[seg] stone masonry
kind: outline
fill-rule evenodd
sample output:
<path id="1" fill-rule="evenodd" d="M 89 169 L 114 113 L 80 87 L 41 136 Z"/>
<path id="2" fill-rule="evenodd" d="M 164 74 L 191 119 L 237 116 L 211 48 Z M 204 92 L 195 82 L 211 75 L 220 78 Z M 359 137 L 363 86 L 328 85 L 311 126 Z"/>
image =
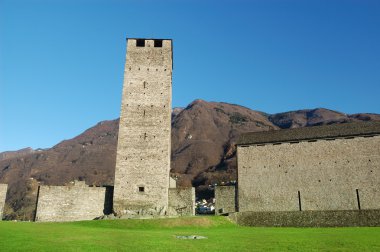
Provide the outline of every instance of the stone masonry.
<path id="1" fill-rule="evenodd" d="M 380 209 L 380 123 L 356 123 L 313 127 L 302 129 L 292 129 L 273 132 L 260 132 L 242 136 L 238 143 L 237 151 L 238 159 L 238 192 L 239 212 L 252 211 L 265 211 L 344 210 L 357 210 Z"/>
<path id="2" fill-rule="evenodd" d="M 170 177 L 169 182 L 169 188 L 176 188 L 177 186 L 176 180 L 174 178 Z"/>
<path id="3" fill-rule="evenodd" d="M 261 226 L 265 227 L 269 226 L 284 227 L 336 227 L 359 226 L 363 226 L 367 227 L 372 226 L 380 226 L 380 209 L 373 209 L 371 210 L 339 210 L 319 211 L 321 210 L 313 211 L 292 211 L 246 212 L 238 212 L 230 214 L 229 218 L 237 224 L 247 226 Z"/>
<path id="4" fill-rule="evenodd" d="M 0 184 L 0 220 L 2 220 L 2 219 L 4 208 L 6 198 L 7 190 L 8 185 L 6 184 Z"/>
<path id="5" fill-rule="evenodd" d="M 236 212 L 236 201 L 235 186 L 216 186 L 215 189 L 215 214 L 218 215 L 226 214 Z"/>
<path id="6" fill-rule="evenodd" d="M 189 188 L 170 188 L 169 191 L 169 202 L 168 215 L 172 216 L 176 216 L 195 215 L 195 190 L 194 186 Z"/>
<path id="7" fill-rule="evenodd" d="M 82 182 L 77 181 L 73 184 L 68 186 L 41 186 L 39 187 L 37 208 L 35 221 L 68 221 L 91 220 L 104 214 L 106 189 L 105 187 L 92 187 L 86 186 L 84 181 Z"/>
<path id="8" fill-rule="evenodd" d="M 171 127 L 172 59 L 172 40 L 163 39 L 127 39 L 127 52 L 125 68 L 117 152 L 115 175 L 114 200 L 114 210 L 116 214 L 124 214 L 128 212 L 143 212 L 148 209 L 153 210 L 159 215 L 165 215 L 168 207 L 169 173 L 170 169 Z"/>

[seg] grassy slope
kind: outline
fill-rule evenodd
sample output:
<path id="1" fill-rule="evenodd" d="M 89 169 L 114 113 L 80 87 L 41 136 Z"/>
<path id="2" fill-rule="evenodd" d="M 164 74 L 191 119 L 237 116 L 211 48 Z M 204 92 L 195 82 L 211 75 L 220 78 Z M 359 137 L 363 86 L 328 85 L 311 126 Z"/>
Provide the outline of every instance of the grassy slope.
<path id="1" fill-rule="evenodd" d="M 147 220 L 116 220 L 88 221 L 65 223 L 42 223 L 0 222 L 0 251 L 18 251 L 22 250 L 35 251 L 143 251 L 380 251 L 380 228 L 257 228 L 236 226 L 223 217 L 194 217 L 190 218 Z M 201 235 L 209 238 L 204 240 L 180 240 L 175 238 L 176 235 Z"/>

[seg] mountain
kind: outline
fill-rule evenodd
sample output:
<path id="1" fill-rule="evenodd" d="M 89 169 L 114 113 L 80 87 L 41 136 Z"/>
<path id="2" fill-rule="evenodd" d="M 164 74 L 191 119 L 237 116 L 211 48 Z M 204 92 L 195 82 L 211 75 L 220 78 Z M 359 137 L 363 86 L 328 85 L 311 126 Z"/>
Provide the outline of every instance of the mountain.
<path id="1" fill-rule="evenodd" d="M 282 113 L 275 114 L 269 116 L 269 120 L 274 124 L 278 126 L 283 129 L 288 128 L 294 128 L 301 127 L 314 126 L 326 124 L 339 123 L 343 123 L 357 121 L 363 121 L 380 120 L 380 115 L 376 114 L 357 114 L 349 115 L 345 114 L 335 111 L 322 108 L 316 109 L 301 110 Z"/>
<path id="2" fill-rule="evenodd" d="M 321 108 L 309 110 L 301 110 L 270 115 L 237 105 L 220 102 L 208 102 L 201 100 L 196 100 L 184 108 L 174 108 L 172 115 L 172 135 L 171 174 L 178 178 L 177 185 L 182 186 L 196 186 L 198 197 L 209 197 L 211 192 L 208 185 L 236 180 L 236 151 L 235 144 L 238 136 L 243 132 L 260 131 L 312 126 L 316 125 L 368 120 L 380 121 L 380 114 L 362 114 L 348 115 L 338 112 Z M 101 122 L 72 139 L 63 141 L 51 148 L 42 150 L 21 150 L 17 152 L 0 153 L 0 183 L 8 183 L 8 191 L 5 209 L 5 218 L 29 220 L 34 216 L 35 201 L 38 185 L 63 185 L 75 179 L 85 180 L 88 185 L 113 185 L 119 119 Z"/>

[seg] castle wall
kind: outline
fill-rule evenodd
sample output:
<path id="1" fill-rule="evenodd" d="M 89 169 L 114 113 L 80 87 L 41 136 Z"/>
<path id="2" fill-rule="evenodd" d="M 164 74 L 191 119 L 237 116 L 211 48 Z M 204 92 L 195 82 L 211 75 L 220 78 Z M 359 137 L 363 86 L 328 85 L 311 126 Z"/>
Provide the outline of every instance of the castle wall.
<path id="1" fill-rule="evenodd" d="M 378 136 L 317 140 L 319 141 L 305 141 L 290 143 L 238 146 L 237 150 L 238 160 L 238 193 L 239 211 L 289 211 L 312 210 L 353 210 L 362 209 L 380 209 L 380 136 Z"/>
<path id="2" fill-rule="evenodd" d="M 170 163 L 171 111 L 172 69 L 172 40 L 162 40 L 162 47 L 154 47 L 155 40 L 145 40 L 145 47 L 136 47 L 136 39 L 128 39 L 121 110 L 119 130 L 115 176 L 114 201 L 114 209 L 116 213 L 123 214 L 128 210 L 135 211 L 142 209 L 155 209 L 161 213 L 168 207 L 168 196 Z"/>
<path id="3" fill-rule="evenodd" d="M 36 217 L 35 221 L 68 221 L 91 220 L 104 214 L 105 207 L 106 187 L 88 187 L 82 182 L 67 186 L 39 186 L 38 200 L 36 212 Z"/>
<path id="4" fill-rule="evenodd" d="M 236 212 L 236 203 L 235 186 L 216 186 L 215 189 L 215 213 L 216 215 L 220 215 L 222 214 Z"/>
<path id="5" fill-rule="evenodd" d="M 6 184 L 0 184 L 0 220 L 2 220 L 4 209 L 5 202 L 6 198 L 7 190 L 8 185 Z"/>
<path id="6" fill-rule="evenodd" d="M 176 180 L 174 178 L 170 177 L 169 180 L 169 188 L 176 188 L 177 186 Z"/>
<path id="7" fill-rule="evenodd" d="M 313 211 L 285 211 L 263 212 L 238 212 L 229 214 L 229 218 L 236 223 L 240 225 L 247 226 L 292 227 L 336 227 L 359 226 L 363 226 L 367 227 L 372 226 L 380 226 L 380 209 L 372 209 L 370 210 L 342 210 L 320 211 L 321 210 Z"/>
<path id="8" fill-rule="evenodd" d="M 174 216 L 179 215 L 179 216 L 190 215 L 195 215 L 195 189 L 196 188 L 193 187 L 189 188 L 170 188 L 169 191 L 169 204 L 168 213 L 170 216 Z"/>

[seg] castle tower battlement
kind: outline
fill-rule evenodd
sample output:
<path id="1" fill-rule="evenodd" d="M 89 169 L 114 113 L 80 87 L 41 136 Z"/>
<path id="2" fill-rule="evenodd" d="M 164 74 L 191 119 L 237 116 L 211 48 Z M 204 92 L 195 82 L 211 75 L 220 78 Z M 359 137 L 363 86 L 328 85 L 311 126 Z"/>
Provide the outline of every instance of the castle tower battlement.
<path id="1" fill-rule="evenodd" d="M 172 39 L 127 39 L 127 51 L 125 67 L 119 130 L 115 175 L 114 200 L 114 211 L 118 214 L 124 214 L 128 211 L 136 211 L 156 209 L 157 214 L 164 214 L 168 206 L 168 195 L 170 164 L 171 130 L 172 72 Z"/>

